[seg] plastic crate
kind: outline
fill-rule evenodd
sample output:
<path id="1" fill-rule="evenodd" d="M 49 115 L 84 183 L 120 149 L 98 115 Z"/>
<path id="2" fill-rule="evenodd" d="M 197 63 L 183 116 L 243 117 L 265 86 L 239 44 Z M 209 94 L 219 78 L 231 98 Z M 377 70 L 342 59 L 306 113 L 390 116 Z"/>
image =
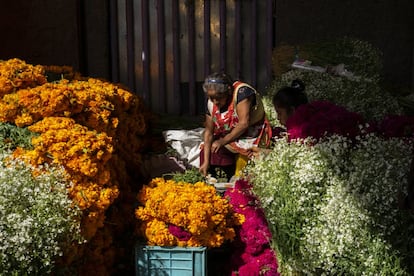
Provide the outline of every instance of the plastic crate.
<path id="1" fill-rule="evenodd" d="M 207 276 L 207 264 L 206 247 L 167 247 L 155 246 L 137 245 L 135 251 L 135 275 L 138 276 L 188 276 Z"/>

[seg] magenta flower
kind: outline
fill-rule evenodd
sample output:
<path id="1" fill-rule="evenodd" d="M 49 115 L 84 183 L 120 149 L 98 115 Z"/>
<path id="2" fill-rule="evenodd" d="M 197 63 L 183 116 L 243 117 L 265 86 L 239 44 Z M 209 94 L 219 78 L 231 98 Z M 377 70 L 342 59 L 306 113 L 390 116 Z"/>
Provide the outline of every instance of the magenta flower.
<path id="1" fill-rule="evenodd" d="M 289 139 L 294 139 L 312 137 L 319 139 L 325 136 L 336 134 L 347 137 L 353 138 L 360 133 L 359 125 L 364 123 L 362 116 L 356 113 L 349 111 L 342 107 L 326 101 L 317 101 L 299 106 L 291 117 L 288 118 L 286 125 Z"/>
<path id="2" fill-rule="evenodd" d="M 261 268 L 259 263 L 257 262 L 252 261 L 240 267 L 238 276 L 256 276 L 261 275 L 260 272 Z"/>
<path id="3" fill-rule="evenodd" d="M 397 137 L 413 137 L 414 133 L 414 117 L 412 116 L 394 115 L 390 115 L 378 123 L 378 133 L 386 138 Z"/>
<path id="4" fill-rule="evenodd" d="M 233 253 L 231 260 L 233 275 L 245 276 L 254 275 L 265 275 L 269 276 L 280 275 L 277 271 L 278 266 L 275 252 L 270 248 L 271 233 L 268 227 L 268 224 L 263 211 L 260 207 L 260 203 L 257 198 L 251 190 L 252 186 L 245 180 L 239 180 L 235 183 L 235 187 L 226 191 L 225 195 L 236 212 L 244 215 L 246 219 L 244 223 L 237 230 L 237 239 L 232 243 Z"/>
<path id="5" fill-rule="evenodd" d="M 180 227 L 175 225 L 170 224 L 168 227 L 169 232 L 179 240 L 182 241 L 187 241 L 191 238 L 192 234 L 186 231 Z"/>

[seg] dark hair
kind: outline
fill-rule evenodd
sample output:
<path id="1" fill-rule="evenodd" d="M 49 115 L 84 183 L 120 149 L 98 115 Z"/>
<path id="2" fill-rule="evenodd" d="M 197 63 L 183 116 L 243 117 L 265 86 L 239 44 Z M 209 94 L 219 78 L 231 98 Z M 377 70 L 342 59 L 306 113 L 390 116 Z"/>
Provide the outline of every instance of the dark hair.
<path id="1" fill-rule="evenodd" d="M 212 73 L 212 74 L 206 77 L 203 86 L 204 93 L 211 89 L 215 90 L 218 95 L 222 95 L 226 94 L 232 89 L 232 85 L 233 83 L 232 78 L 228 75 L 224 73 Z"/>
<path id="2" fill-rule="evenodd" d="M 290 86 L 286 86 L 277 91 L 277 92 L 273 97 L 272 102 L 274 106 L 290 109 L 288 108 L 296 108 L 301 105 L 308 103 L 308 99 L 305 93 L 305 85 L 300 79 L 296 79 L 292 81 Z"/>

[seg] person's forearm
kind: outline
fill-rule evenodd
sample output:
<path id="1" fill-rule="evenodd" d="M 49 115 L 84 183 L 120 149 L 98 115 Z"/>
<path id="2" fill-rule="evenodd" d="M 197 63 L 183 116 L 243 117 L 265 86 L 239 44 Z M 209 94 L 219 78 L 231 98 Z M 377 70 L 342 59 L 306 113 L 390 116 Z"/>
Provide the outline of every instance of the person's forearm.
<path id="1" fill-rule="evenodd" d="M 204 135 L 204 162 L 205 162 L 209 163 L 210 161 L 211 148 L 213 141 L 213 136 L 210 132 L 206 132 Z"/>
<path id="2" fill-rule="evenodd" d="M 226 135 L 222 138 L 221 139 L 224 145 L 225 145 L 235 140 L 241 136 L 246 131 L 248 127 L 248 123 L 243 123 L 239 122 L 231 131 L 231 132 Z"/>

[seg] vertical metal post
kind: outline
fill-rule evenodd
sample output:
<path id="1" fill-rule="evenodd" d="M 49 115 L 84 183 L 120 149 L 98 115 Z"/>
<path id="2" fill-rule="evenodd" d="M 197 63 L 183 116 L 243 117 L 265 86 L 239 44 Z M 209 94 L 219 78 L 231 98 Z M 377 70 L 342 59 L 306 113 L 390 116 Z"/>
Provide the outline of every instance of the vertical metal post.
<path id="1" fill-rule="evenodd" d="M 126 3 L 126 18 L 127 42 L 127 86 L 134 91 L 136 90 L 135 85 L 135 68 L 134 55 L 135 57 L 134 50 L 134 17 L 133 0 L 127 0 Z"/>
<path id="2" fill-rule="evenodd" d="M 226 4 L 225 0 L 220 0 L 219 7 L 220 27 L 220 70 L 224 72 L 226 71 Z"/>
<path id="3" fill-rule="evenodd" d="M 85 17 L 85 9 L 84 2 L 79 0 L 77 0 L 76 4 L 77 12 L 77 26 L 78 42 L 79 64 L 79 70 L 82 75 L 86 75 L 88 74 L 87 65 L 87 45 Z"/>
<path id="4" fill-rule="evenodd" d="M 266 85 L 270 84 L 272 77 L 272 59 L 273 35 L 273 4 L 272 6 L 273 1 L 271 0 L 267 0 L 266 5 L 266 56 L 269 58 L 265 60 L 266 68 Z"/>
<path id="5" fill-rule="evenodd" d="M 233 58 L 235 59 L 235 70 L 236 74 L 234 78 L 239 79 L 241 78 L 241 61 L 242 57 L 241 52 L 241 5 L 240 1 L 236 1 L 235 4 L 235 35 L 234 40 L 235 38 L 234 49 L 235 49 Z"/>
<path id="6" fill-rule="evenodd" d="M 172 6 L 172 22 L 173 36 L 172 40 L 173 62 L 173 91 L 174 97 L 172 98 L 176 101 L 174 103 L 178 105 L 177 107 L 178 113 L 182 113 L 181 102 L 181 98 L 179 93 L 180 89 L 180 81 L 181 77 L 180 70 L 180 50 L 179 35 L 180 31 L 179 24 L 179 17 L 178 0 L 172 0 L 171 4 Z"/>
<path id="7" fill-rule="evenodd" d="M 196 112 L 196 99 L 195 95 L 196 91 L 195 82 L 195 16 L 194 12 L 195 10 L 194 6 L 195 4 L 193 0 L 187 2 L 188 23 L 187 27 L 188 27 L 188 71 L 189 103 L 189 107 L 190 115 L 194 115 Z"/>
<path id="8" fill-rule="evenodd" d="M 119 82 L 120 77 L 119 74 L 119 58 L 118 51 L 119 53 L 118 40 L 118 9 L 117 2 L 115 1 L 109 1 L 109 15 L 110 21 L 109 19 L 110 25 L 109 23 L 110 33 L 110 59 L 111 77 L 111 81 L 116 83 Z"/>
<path id="9" fill-rule="evenodd" d="M 150 46 L 149 25 L 149 7 L 148 0 L 142 0 L 141 4 L 142 6 L 142 15 L 141 19 L 142 25 L 142 37 L 143 49 L 141 55 L 143 66 L 143 98 L 147 100 L 148 103 L 151 103 L 150 79 L 150 49 L 149 44 Z"/>
<path id="10" fill-rule="evenodd" d="M 158 54 L 159 58 L 158 62 L 159 76 L 158 82 L 159 86 L 159 104 L 161 112 L 166 112 L 167 108 L 166 95 L 165 96 L 166 90 L 166 80 L 165 61 L 166 57 L 165 52 L 165 31 L 164 0 L 157 0 L 157 21 L 158 43 Z"/>
<path id="11" fill-rule="evenodd" d="M 204 2 L 204 75 L 206 76 L 210 74 L 211 72 L 211 52 L 210 21 L 210 14 L 211 10 L 210 1 L 206 0 Z"/>
<path id="12" fill-rule="evenodd" d="M 252 72 L 251 81 L 252 85 L 255 86 L 257 85 L 257 33 L 257 16 L 256 18 L 257 10 L 257 0 L 252 0 L 251 19 L 252 28 L 251 31 L 251 54 L 252 52 L 251 59 Z"/>

